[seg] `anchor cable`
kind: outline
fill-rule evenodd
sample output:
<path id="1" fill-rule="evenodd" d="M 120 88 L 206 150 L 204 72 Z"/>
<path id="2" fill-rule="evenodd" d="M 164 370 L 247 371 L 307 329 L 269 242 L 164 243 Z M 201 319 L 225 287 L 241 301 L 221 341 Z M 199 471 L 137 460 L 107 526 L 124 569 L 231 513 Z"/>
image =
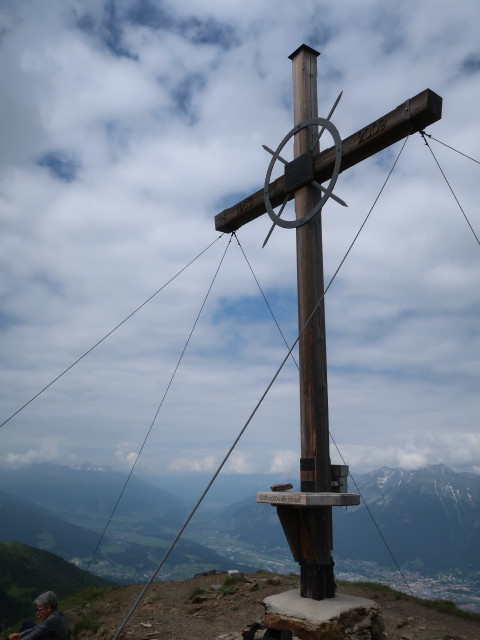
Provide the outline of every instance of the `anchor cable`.
<path id="1" fill-rule="evenodd" d="M 4 426 L 54 384 L 109 337 L 139 311 L 156 296 L 180 275 L 199 258 L 211 248 L 223 235 L 223 233 L 212 242 L 185 265 L 156 291 L 105 335 L 71 364 L 13 413 L 0 424 L 0 429 Z"/>
<path id="2" fill-rule="evenodd" d="M 427 140 L 426 140 L 424 132 L 419 132 L 422 137 L 441 173 L 449 189 L 452 194 L 470 229 L 478 244 L 480 245 L 480 240 L 476 233 L 465 212 L 461 205 L 459 200 L 446 176 L 446 175 Z"/>
<path id="3" fill-rule="evenodd" d="M 142 453 L 172 384 L 199 320 L 217 277 L 231 242 L 230 238 L 220 260 L 212 280 L 209 286 L 184 346 L 159 404 L 139 450 L 137 454 L 122 488 L 98 542 L 86 568 L 82 575 L 80 587 L 86 575 L 114 516 L 139 459 Z"/>
<path id="4" fill-rule="evenodd" d="M 265 389 L 248 418 L 217 468 L 208 484 L 197 501 L 154 571 L 136 599 L 134 603 L 115 633 L 112 640 L 117 640 L 166 561 L 216 479 L 226 463 L 276 380 L 300 339 L 309 323 L 312 319 L 347 258 L 360 234 L 367 222 L 399 160 L 409 136 L 407 136 L 380 190 L 348 249 L 319 299 L 316 303 L 312 311 L 306 320 L 304 325 Z"/>
<path id="5" fill-rule="evenodd" d="M 376 529 L 381 539 L 394 563 L 397 570 L 411 595 L 414 596 L 412 589 L 404 574 L 378 524 L 370 508 L 357 483 L 353 475 L 350 473 L 350 477 Z M 277 320 L 269 303 L 254 272 L 242 246 L 237 236 L 236 238 L 238 243 L 255 280 L 268 308 L 277 327 L 288 349 L 289 346 Z M 329 436 L 339 455 L 344 465 L 347 464 L 342 453 L 330 430 L 329 432 Z M 292 357 L 298 370 L 299 370 L 299 366 L 292 354 Z M 234 231 L 232 235 L 236 235 Z"/>
<path id="6" fill-rule="evenodd" d="M 426 136 L 432 140 L 441 144 L 451 150 L 480 165 L 480 161 L 473 158 L 472 157 L 437 139 L 430 134 L 427 134 L 424 130 L 419 132 L 422 136 Z"/>
<path id="7" fill-rule="evenodd" d="M 376 520 L 353 475 L 350 473 L 350 477 L 376 529 L 379 535 L 395 565 L 397 570 L 411 595 L 414 596 L 412 589 L 393 553 Z M 276 325 L 284 341 L 285 345 L 289 348 L 289 346 L 278 322 L 268 301 L 254 272 L 242 246 L 234 231 L 233 232 L 241 249 L 247 263 Z M 329 431 L 329 436 L 339 455 L 344 465 L 347 465 L 339 446 L 332 435 L 331 431 Z M 300 367 L 293 355 L 292 356 L 298 371 Z"/>
<path id="8" fill-rule="evenodd" d="M 238 238 L 235 231 L 231 234 L 235 237 L 244 257 L 247 264 L 258 287 L 260 292 L 275 323 L 287 349 L 290 348 L 287 341 L 277 320 L 269 303 L 255 274 L 252 267 Z M 299 367 L 297 361 L 292 353 L 292 358 L 298 370 Z"/>
<path id="9" fill-rule="evenodd" d="M 390 547 L 377 522 L 367 502 L 361 492 L 353 475 L 349 474 L 356 489 L 380 537 L 394 563 L 396 568 L 407 588 L 411 596 L 414 597 L 414 593 L 393 552 Z M 344 465 L 346 465 L 345 460 L 340 450 L 331 433 L 330 432 L 330 437 Z"/>

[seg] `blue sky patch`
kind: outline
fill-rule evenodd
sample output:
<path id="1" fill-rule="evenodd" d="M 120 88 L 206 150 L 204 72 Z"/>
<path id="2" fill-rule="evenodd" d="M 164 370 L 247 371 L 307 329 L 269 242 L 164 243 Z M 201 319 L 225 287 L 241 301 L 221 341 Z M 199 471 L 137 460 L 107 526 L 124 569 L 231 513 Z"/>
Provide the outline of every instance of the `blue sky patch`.
<path id="1" fill-rule="evenodd" d="M 217 318 L 232 318 L 239 323 L 260 322 L 271 321 L 276 331 L 274 320 L 260 291 L 257 296 L 243 296 L 242 298 L 225 300 L 222 303 L 217 314 Z M 297 303 L 296 296 L 290 292 L 284 292 L 280 293 L 270 290 L 264 291 L 265 296 L 283 332 L 287 330 L 293 318 L 295 331 L 297 327 Z"/>
<path id="2" fill-rule="evenodd" d="M 0 331 L 4 331 L 12 326 L 15 326 L 21 324 L 21 322 L 13 316 L 8 314 L 1 311 L 0 312 Z"/>
<path id="3" fill-rule="evenodd" d="M 305 39 L 305 43 L 313 43 L 309 45 L 321 54 L 330 40 L 331 40 L 334 35 L 334 30 L 333 26 L 329 25 L 322 21 L 317 21 L 319 22 L 311 26 L 309 32 Z"/>
<path id="4" fill-rule="evenodd" d="M 37 160 L 36 164 L 41 167 L 47 168 L 51 175 L 58 179 L 69 183 L 74 181 L 76 179 L 79 167 L 79 163 L 66 152 L 53 150 L 46 153 Z"/>
<path id="5" fill-rule="evenodd" d="M 168 29 L 172 27 L 173 20 L 162 7 L 163 2 L 156 2 L 154 3 L 149 0 L 137 0 L 129 10 L 126 18 L 133 24 L 158 29 Z"/>
<path id="6" fill-rule="evenodd" d="M 46 272 L 40 272 L 32 277 L 32 282 L 35 287 L 40 286 L 46 291 L 53 296 L 59 297 L 63 297 L 65 293 L 64 285 L 61 280 L 53 275 L 51 275 Z"/>
<path id="7" fill-rule="evenodd" d="M 400 151 L 403 141 L 376 153 L 373 158 L 375 165 L 380 167 L 387 172 L 390 171 Z M 388 173 L 384 176 L 387 177 Z"/>
<path id="8" fill-rule="evenodd" d="M 193 106 L 193 101 L 195 94 L 199 92 L 205 87 L 206 81 L 204 76 L 198 73 L 193 73 L 188 75 L 176 86 L 171 95 L 176 109 L 182 114 L 188 116 L 190 124 L 194 124 L 197 120 Z"/>
<path id="9" fill-rule="evenodd" d="M 114 160 L 118 159 L 122 152 L 126 151 L 128 148 L 131 131 L 130 129 L 117 120 L 107 120 L 104 125 L 106 135 L 108 142 L 108 146 Z"/>
<path id="10" fill-rule="evenodd" d="M 110 52 L 118 57 L 126 57 L 132 59 L 137 59 L 126 47 L 123 42 L 123 28 L 117 11 L 116 0 L 108 0 L 105 4 L 101 22 L 97 23 L 91 14 L 86 13 L 76 19 L 76 26 L 78 28 L 91 36 L 97 37 Z"/>
<path id="11" fill-rule="evenodd" d="M 129 53 L 124 47 L 122 42 L 123 32 L 117 13 L 115 0 L 109 0 L 105 5 L 101 28 L 101 35 L 103 41 L 111 52 L 118 56 L 125 56 L 129 57 Z"/>
<path id="12" fill-rule="evenodd" d="M 480 69 L 480 53 L 479 53 L 468 56 L 463 62 L 462 65 L 462 71 L 469 73 L 477 73 Z"/>
<path id="13" fill-rule="evenodd" d="M 95 29 L 95 22 L 93 18 L 90 14 L 84 14 L 76 19 L 76 25 L 78 29 L 85 32 L 90 34 L 94 33 Z"/>
<path id="14" fill-rule="evenodd" d="M 154 29 L 170 30 L 177 33 L 195 45 L 214 45 L 226 50 L 230 49 L 233 45 L 238 43 L 238 39 L 235 34 L 235 29 L 230 25 L 211 18 L 204 20 L 194 17 L 175 22 L 174 18 L 164 9 L 162 1 L 154 3 L 150 0 L 137 0 L 128 11 L 127 18 L 130 23 Z"/>
<path id="15" fill-rule="evenodd" d="M 181 32 L 188 40 L 194 44 L 202 45 L 205 44 L 218 46 L 226 50 L 231 48 L 238 40 L 236 37 L 234 28 L 230 25 L 221 23 L 213 19 L 202 21 L 197 18 L 191 18 L 182 25 Z"/>
<path id="16" fill-rule="evenodd" d="M 117 0 L 107 0 L 104 5 L 102 18 L 100 22 L 94 18 L 92 14 L 86 13 L 76 19 L 76 26 L 83 31 L 98 38 L 115 56 L 137 59 L 125 45 L 123 38 L 123 22 L 158 30 L 166 30 L 176 33 L 195 45 L 214 45 L 219 47 L 223 50 L 227 50 L 239 42 L 236 36 L 234 27 L 211 18 L 204 20 L 194 17 L 177 21 L 165 10 L 162 2 L 153 2 L 149 0 L 140 0 L 133 2 L 125 13 L 119 11 Z"/>

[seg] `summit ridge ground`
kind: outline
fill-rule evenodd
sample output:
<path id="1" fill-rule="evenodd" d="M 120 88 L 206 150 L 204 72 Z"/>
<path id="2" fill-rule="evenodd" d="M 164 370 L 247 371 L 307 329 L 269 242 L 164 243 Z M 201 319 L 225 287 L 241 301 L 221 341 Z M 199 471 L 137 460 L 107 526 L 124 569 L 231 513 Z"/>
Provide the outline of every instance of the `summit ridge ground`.
<path id="1" fill-rule="evenodd" d="M 153 583 L 124 630 L 124 640 L 213 640 L 222 634 L 239 633 L 254 621 L 263 621 L 264 611 L 263 601 L 265 597 L 298 587 L 299 577 L 260 572 L 244 576 L 246 580 L 236 581 L 224 573 L 209 573 L 196 576 L 190 580 Z M 381 585 L 370 583 L 341 583 L 338 587 L 341 593 L 370 599 L 378 602 L 389 640 L 480 640 L 480 614 L 466 614 L 448 603 L 434 604 L 408 596 Z M 140 593 L 142 585 L 134 585 L 85 591 L 65 601 L 62 605 L 73 627 L 73 640 L 111 640 Z"/>

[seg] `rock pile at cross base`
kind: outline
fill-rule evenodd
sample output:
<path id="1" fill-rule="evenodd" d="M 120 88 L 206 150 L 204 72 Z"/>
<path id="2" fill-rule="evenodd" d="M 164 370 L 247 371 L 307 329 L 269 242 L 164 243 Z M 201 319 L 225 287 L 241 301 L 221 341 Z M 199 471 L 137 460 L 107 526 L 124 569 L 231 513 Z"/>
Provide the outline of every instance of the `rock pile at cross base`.
<path id="1" fill-rule="evenodd" d="M 258 572 L 236 582 L 223 573 L 209 573 L 196 576 L 190 580 L 153 583 L 123 632 L 123 640 L 213 640 L 225 634 L 234 639 L 250 624 L 256 621 L 263 622 L 264 611 L 263 600 L 268 596 L 299 587 L 299 577 Z M 380 611 L 389 640 L 480 640 L 480 616 L 475 619 L 467 619 L 436 610 L 427 603 L 378 585 L 352 584 L 339 585 L 339 592 L 373 600 L 380 605 Z M 109 588 L 96 591 L 88 602 L 64 610 L 74 631 L 74 638 L 81 640 L 111 640 L 141 591 L 142 585 Z M 260 628 L 257 638 L 263 635 Z"/>

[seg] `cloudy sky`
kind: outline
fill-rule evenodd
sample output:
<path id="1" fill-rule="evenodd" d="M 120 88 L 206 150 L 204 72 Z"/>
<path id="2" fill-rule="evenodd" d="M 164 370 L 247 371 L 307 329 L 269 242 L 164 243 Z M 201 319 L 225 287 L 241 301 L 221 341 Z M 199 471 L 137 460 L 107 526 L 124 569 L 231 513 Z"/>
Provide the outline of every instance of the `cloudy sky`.
<path id="1" fill-rule="evenodd" d="M 213 215 L 262 187 L 270 158 L 261 144 L 275 148 L 292 127 L 291 53 L 303 42 L 318 50 L 319 113 L 326 116 L 339 92 L 344 92 L 332 120 L 344 138 L 428 87 L 443 97 L 443 119 L 427 130 L 437 139 L 479 160 L 480 6 L 477 0 L 446 1 L 320 0 L 47 0 L 3 0 L 0 6 L 0 226 L 0 423 L 0 464 L 19 465 L 37 461 L 104 465 L 127 470 L 134 460 L 161 405 L 138 465 L 139 470 L 161 473 L 213 470 L 247 420 L 285 355 L 285 347 L 243 254 L 242 248 L 288 341 L 296 339 L 295 231 L 277 228 L 264 250 L 261 245 L 272 223 L 266 215 L 240 229 L 235 239 L 215 232 Z M 350 468 L 365 471 L 385 465 L 411 468 L 442 462 L 456 469 L 480 472 L 479 390 L 480 376 L 480 247 L 419 134 L 410 138 L 379 202 L 326 297 L 331 432 Z M 253 419 L 228 464 L 229 472 L 274 471 L 282 478 L 299 467 L 298 371 L 289 361 Z M 325 270 L 327 282 L 338 266 L 375 199 L 401 147 L 397 145 L 341 175 L 334 191 L 349 203 L 348 210 L 331 201 L 323 209 Z M 433 141 L 429 142 L 478 238 L 480 165 Z M 12 419 L 7 419 L 207 248 L 205 252 L 128 321 Z M 180 358 L 201 308 L 201 313 L 178 368 Z"/>

